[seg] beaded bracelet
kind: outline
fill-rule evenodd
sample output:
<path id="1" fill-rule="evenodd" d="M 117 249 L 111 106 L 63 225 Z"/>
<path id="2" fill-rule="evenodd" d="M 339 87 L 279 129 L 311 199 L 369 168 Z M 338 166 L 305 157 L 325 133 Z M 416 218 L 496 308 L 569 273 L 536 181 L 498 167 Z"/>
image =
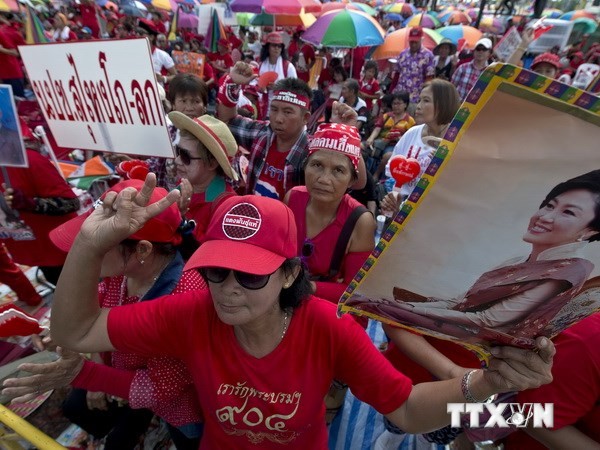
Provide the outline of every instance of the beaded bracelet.
<path id="1" fill-rule="evenodd" d="M 471 378 L 474 373 L 478 371 L 478 369 L 472 369 L 465 373 L 462 378 L 461 383 L 461 387 L 462 393 L 464 397 L 468 403 L 479 403 L 480 401 L 476 399 L 472 394 L 470 390 L 470 384 Z"/>

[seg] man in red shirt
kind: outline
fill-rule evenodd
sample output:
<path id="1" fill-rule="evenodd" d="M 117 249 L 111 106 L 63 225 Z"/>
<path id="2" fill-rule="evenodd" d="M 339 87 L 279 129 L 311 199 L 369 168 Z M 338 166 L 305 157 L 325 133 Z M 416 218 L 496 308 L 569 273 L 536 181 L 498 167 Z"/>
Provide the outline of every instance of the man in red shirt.
<path id="1" fill-rule="evenodd" d="M 90 29 L 92 38 L 101 38 L 100 31 L 100 27 L 98 22 L 98 18 L 97 14 L 101 14 L 99 7 L 95 4 L 93 0 L 82 0 L 78 6 L 81 18 L 81 23 L 82 27 L 86 27 Z"/>
<path id="2" fill-rule="evenodd" d="M 20 97 L 24 97 L 24 86 L 23 73 L 19 57 L 17 46 L 27 44 L 20 32 L 11 25 L 12 14 L 8 15 L 0 14 L 0 80 L 5 84 L 11 84 L 14 96 Z"/>
<path id="3" fill-rule="evenodd" d="M 315 53 L 313 48 L 310 44 L 301 42 L 300 38 L 303 33 L 303 30 L 299 30 L 294 33 L 293 39 L 288 48 L 288 54 L 291 60 L 297 69 L 297 77 L 308 83 L 310 76 L 310 71 L 315 62 Z"/>
<path id="4" fill-rule="evenodd" d="M 220 38 L 218 42 L 218 51 L 214 53 L 210 53 L 207 55 L 208 61 L 212 66 L 215 72 L 215 78 L 220 79 L 222 75 L 228 73 L 230 68 L 234 65 L 233 60 L 230 53 L 230 44 L 228 40 L 224 38 Z"/>

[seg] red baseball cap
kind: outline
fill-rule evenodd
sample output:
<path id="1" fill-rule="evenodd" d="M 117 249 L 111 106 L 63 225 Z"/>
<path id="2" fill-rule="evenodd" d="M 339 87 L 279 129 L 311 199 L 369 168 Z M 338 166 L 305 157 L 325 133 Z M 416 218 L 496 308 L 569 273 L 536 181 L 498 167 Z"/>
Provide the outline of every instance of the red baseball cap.
<path id="1" fill-rule="evenodd" d="M 535 58 L 531 66 L 533 70 L 538 64 L 543 63 L 547 63 L 553 66 L 557 69 L 561 69 L 560 59 L 557 55 L 547 52 L 539 55 Z"/>
<path id="2" fill-rule="evenodd" d="M 230 44 L 230 42 L 225 38 L 220 38 L 217 43 L 222 46 L 229 48 Z"/>
<path id="3" fill-rule="evenodd" d="M 181 236 L 178 231 L 182 221 L 182 217 L 177 204 L 172 204 L 165 210 L 151 219 L 139 230 L 128 238 L 136 240 L 147 240 L 151 242 L 169 243 L 176 245 L 181 244 Z M 66 252 L 69 251 L 83 223 L 83 222 L 92 214 L 93 209 L 64 223 L 50 232 L 49 236 L 52 242 L 60 249 Z M 118 183 L 103 194 L 100 200 L 104 199 L 109 191 L 118 193 L 129 187 L 133 187 L 139 192 L 142 188 L 145 182 L 135 179 L 131 179 Z M 156 202 L 167 196 L 168 192 L 164 188 L 156 187 L 153 192 L 150 198 L 150 203 Z"/>
<path id="4" fill-rule="evenodd" d="M 252 195 L 246 196 L 232 196 L 224 200 L 215 211 L 211 219 L 202 245 L 191 257 L 184 270 L 208 267 L 221 267 L 259 275 L 266 275 L 275 272 L 286 260 L 297 256 L 297 231 L 293 213 L 283 202 L 271 198 Z"/>
<path id="5" fill-rule="evenodd" d="M 408 38 L 409 42 L 412 41 L 419 41 L 422 39 L 423 35 L 423 31 L 421 27 L 412 27 L 409 32 Z"/>

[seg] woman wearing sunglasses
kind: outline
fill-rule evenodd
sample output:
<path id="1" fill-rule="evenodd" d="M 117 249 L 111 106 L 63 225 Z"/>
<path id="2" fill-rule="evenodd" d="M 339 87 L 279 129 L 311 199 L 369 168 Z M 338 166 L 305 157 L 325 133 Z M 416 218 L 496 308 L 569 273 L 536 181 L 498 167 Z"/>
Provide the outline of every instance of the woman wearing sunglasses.
<path id="1" fill-rule="evenodd" d="M 446 403 L 483 399 L 497 392 L 523 389 L 549 382 L 554 347 L 549 340 L 538 341 L 538 353 L 510 347 L 499 348 L 488 370 L 477 370 L 466 377 L 414 386 L 408 378 L 393 369 L 372 343 L 363 329 L 347 316 L 337 319 L 335 305 L 310 295 L 310 286 L 298 258 L 295 221 L 291 210 L 280 201 L 259 196 L 229 197 L 218 206 L 207 229 L 205 241 L 188 262 L 186 269 L 200 269 L 208 280 L 209 290 L 185 293 L 167 298 L 107 309 L 98 306 L 95 284 L 105 254 L 115 245 L 137 231 L 150 218 L 177 201 L 180 192 L 174 191 L 156 203 L 150 199 L 155 183 L 154 175 L 150 173 L 142 190 L 128 189 L 118 194 L 111 193 L 84 223 L 70 251 L 55 293 L 52 318 L 53 337 L 59 344 L 80 352 L 121 350 L 153 356 L 166 355 L 182 359 L 192 374 L 205 420 L 201 449 L 278 449 L 285 447 L 301 449 L 327 449 L 323 399 L 334 377 L 346 382 L 358 398 L 372 405 L 400 427 L 410 432 L 423 432 L 439 428 L 449 422 Z"/>
<path id="2" fill-rule="evenodd" d="M 214 204 L 231 195 L 235 195 L 231 183 L 238 180 L 237 174 L 231 166 L 231 161 L 237 151 L 237 143 L 225 123 L 209 115 L 204 115 L 193 119 L 182 113 L 176 111 L 169 113 L 168 117 L 179 132 L 179 139 L 175 146 L 177 175 L 181 178 L 183 192 L 192 192 L 179 203 L 186 218 L 194 221 L 196 225 L 193 232 L 195 238 L 198 242 L 202 241 L 212 213 L 214 209 Z"/>
<path id="3" fill-rule="evenodd" d="M 35 375 L 7 381 L 5 394 L 12 396 L 29 395 L 34 398 L 41 392 L 71 384 L 74 388 L 64 403 L 63 412 L 68 419 L 98 439 L 106 437 L 105 449 L 133 449 L 146 430 L 155 413 L 168 423 L 172 438 L 179 450 L 198 448 L 202 428 L 200 410 L 195 396 L 191 376 L 182 362 L 172 358 L 146 357 L 134 352 L 114 352 L 95 355 L 94 362 L 85 360 L 77 353 L 64 351 L 61 359 L 53 363 L 28 365 L 24 369 Z M 184 262 L 178 250 L 181 239 L 180 230 L 182 218 L 176 205 L 171 205 L 126 239 L 114 243 L 104 256 L 94 286 L 97 302 L 102 308 L 148 301 L 166 295 L 174 295 L 207 287 L 205 282 L 196 271 L 183 272 Z M 55 245 L 63 251 L 69 251 L 86 216 L 80 216 L 51 231 L 50 237 Z M 141 189 L 144 183 L 139 180 L 128 180 L 115 185 L 102 200 L 127 188 Z M 156 187 L 151 198 L 153 202 L 167 197 L 167 191 Z"/>

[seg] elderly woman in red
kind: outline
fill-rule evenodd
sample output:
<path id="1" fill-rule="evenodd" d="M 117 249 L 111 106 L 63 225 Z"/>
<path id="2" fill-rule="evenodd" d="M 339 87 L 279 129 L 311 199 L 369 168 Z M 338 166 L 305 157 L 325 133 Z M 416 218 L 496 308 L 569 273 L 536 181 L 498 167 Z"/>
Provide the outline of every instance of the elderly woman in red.
<path id="1" fill-rule="evenodd" d="M 135 353 L 123 352 L 101 353 L 90 362 L 76 353 L 63 351 L 63 358 L 49 364 L 30 364 L 23 368 L 35 375 L 7 381 L 5 393 L 10 396 L 32 394 L 70 384 L 75 388 L 63 404 L 64 415 L 96 438 L 106 437 L 105 449 L 133 449 L 155 413 L 168 423 L 171 436 L 179 450 L 197 448 L 202 429 L 200 409 L 195 396 L 191 376 L 181 361 L 172 358 L 158 357 L 148 358 Z M 184 262 L 177 247 L 181 242 L 182 217 L 176 204 L 167 209 L 146 223 L 144 227 L 111 249 L 104 257 L 100 274 L 102 279 L 97 289 L 100 307 L 111 307 L 149 301 L 161 296 L 188 292 L 207 287 L 197 271 L 183 271 Z M 72 219 L 52 231 L 49 236 L 58 248 L 69 251 L 83 222 L 89 214 Z M 117 193 L 127 188 L 141 188 L 143 182 L 139 180 L 127 180 L 116 185 L 108 191 Z M 156 188 L 151 198 L 156 201 L 166 197 L 167 193 L 163 188 Z"/>
<path id="2" fill-rule="evenodd" d="M 374 247 L 374 234 L 376 226 L 373 216 L 368 210 L 346 193 L 349 188 L 357 179 L 361 142 L 357 128 L 340 124 L 323 124 L 318 128 L 309 145 L 309 154 L 305 166 L 305 186 L 298 186 L 289 191 L 284 200 L 294 213 L 298 234 L 298 253 L 307 267 L 316 291 L 315 295 L 336 303 L 345 289 Z"/>

